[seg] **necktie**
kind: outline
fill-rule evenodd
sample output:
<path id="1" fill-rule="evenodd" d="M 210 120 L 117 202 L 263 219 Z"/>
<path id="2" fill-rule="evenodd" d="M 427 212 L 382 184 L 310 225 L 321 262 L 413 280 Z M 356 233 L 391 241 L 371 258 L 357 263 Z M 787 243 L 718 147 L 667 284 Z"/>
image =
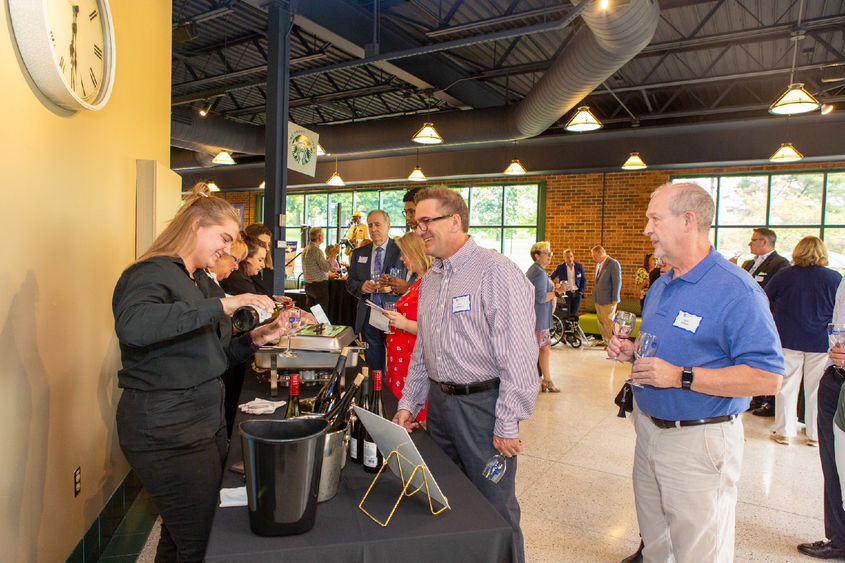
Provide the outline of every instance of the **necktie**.
<path id="1" fill-rule="evenodd" d="M 601 267 L 601 263 L 598 263 L 596 267 L 595 279 L 597 280 L 598 277 L 600 272 Z"/>
<path id="2" fill-rule="evenodd" d="M 383 267 L 383 247 L 377 247 L 376 250 L 373 268 L 374 277 L 378 276 L 382 273 Z M 377 305 L 382 305 L 382 297 L 381 293 L 375 292 L 372 296 L 371 300 Z"/>

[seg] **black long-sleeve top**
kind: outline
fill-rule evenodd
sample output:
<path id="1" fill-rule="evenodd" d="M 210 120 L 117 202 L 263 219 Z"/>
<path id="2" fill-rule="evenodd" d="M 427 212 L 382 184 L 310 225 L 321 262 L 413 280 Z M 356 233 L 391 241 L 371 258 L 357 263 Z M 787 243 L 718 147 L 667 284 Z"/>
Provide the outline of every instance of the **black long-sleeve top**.
<path id="1" fill-rule="evenodd" d="M 220 282 L 221 287 L 230 295 L 238 295 L 248 293 L 272 296 L 268 293 L 266 288 L 257 276 L 248 276 L 239 270 L 235 270 L 226 278 Z"/>
<path id="2" fill-rule="evenodd" d="M 245 361 L 253 351 L 248 333 L 233 339 L 225 346 L 218 331 L 218 324 L 225 316 L 220 299 L 207 297 L 190 276 L 180 257 L 158 256 L 133 264 L 125 270 L 116 284 L 112 304 L 123 367 L 118 373 L 119 387 L 143 390 L 187 389 L 220 376 L 230 361 Z"/>

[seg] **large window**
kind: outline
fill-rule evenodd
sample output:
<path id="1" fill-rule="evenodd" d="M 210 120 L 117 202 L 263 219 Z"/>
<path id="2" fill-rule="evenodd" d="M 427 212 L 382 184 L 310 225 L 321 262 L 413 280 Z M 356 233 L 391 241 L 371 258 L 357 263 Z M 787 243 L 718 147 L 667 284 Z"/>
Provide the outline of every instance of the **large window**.
<path id="1" fill-rule="evenodd" d="M 529 253 L 531 245 L 544 235 L 540 205 L 544 200 L 544 184 L 506 185 L 454 186 L 455 191 L 461 194 L 468 203 L 470 212 L 470 232 L 478 244 L 499 251 L 511 258 L 525 271 L 532 263 Z M 360 210 L 365 221 L 367 212 L 376 209 L 384 209 L 391 218 L 390 236 L 398 236 L 405 232 L 403 196 L 409 188 L 404 186 L 399 188 L 343 191 L 319 191 L 290 194 L 286 197 L 287 217 L 286 241 L 301 241 L 302 227 L 322 227 L 325 231 L 327 244 L 337 243 L 338 208 L 340 204 L 340 237 L 344 238 L 353 210 Z M 299 275 L 301 268 L 297 259 L 294 275 Z M 256 221 L 263 221 L 263 217 L 257 217 Z"/>
<path id="2" fill-rule="evenodd" d="M 716 203 L 716 214 L 710 238 L 716 249 L 728 258 L 738 255 L 740 262 L 751 257 L 748 246 L 753 227 L 770 227 L 778 236 L 776 248 L 780 254 L 790 257 L 797 242 L 805 236 L 812 235 L 823 239 L 827 248 L 831 267 L 845 272 L 845 171 L 814 171 L 807 172 L 689 177 L 673 177 L 674 182 L 689 181 L 699 184 L 710 192 Z"/>

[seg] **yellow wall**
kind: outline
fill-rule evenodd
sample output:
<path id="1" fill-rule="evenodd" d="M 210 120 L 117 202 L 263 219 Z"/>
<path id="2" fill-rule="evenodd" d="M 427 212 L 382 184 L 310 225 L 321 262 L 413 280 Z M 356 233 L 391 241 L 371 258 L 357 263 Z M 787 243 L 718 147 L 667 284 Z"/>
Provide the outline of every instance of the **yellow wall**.
<path id="1" fill-rule="evenodd" d="M 110 0 L 116 30 L 117 74 L 111 100 L 102 111 L 70 113 L 51 105 L 36 91 L 22 65 L 14 44 L 7 3 L 3 1 L 0 49 L 3 89 L 0 183 L 2 197 L 0 289 L 0 428 L 3 434 L 0 462 L 0 552 L 4 561 L 56 561 L 65 560 L 128 470 L 118 445 L 113 416 L 119 395 L 115 374 L 120 362 L 109 301 L 118 275 L 134 258 L 135 162 L 138 158 L 169 162 L 171 0 Z M 82 494 L 73 498 L 72 475 L 75 467 L 82 466 Z"/>

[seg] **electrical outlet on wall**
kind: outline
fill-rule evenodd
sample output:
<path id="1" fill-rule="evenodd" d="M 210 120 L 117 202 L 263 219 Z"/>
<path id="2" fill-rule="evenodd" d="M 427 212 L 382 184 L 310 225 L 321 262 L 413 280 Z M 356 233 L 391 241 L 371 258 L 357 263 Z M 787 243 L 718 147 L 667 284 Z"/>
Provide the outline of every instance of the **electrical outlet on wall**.
<path id="1" fill-rule="evenodd" d="M 81 490 L 81 467 L 77 467 L 74 471 L 73 478 L 74 476 L 74 497 L 76 497 L 80 494 Z"/>

